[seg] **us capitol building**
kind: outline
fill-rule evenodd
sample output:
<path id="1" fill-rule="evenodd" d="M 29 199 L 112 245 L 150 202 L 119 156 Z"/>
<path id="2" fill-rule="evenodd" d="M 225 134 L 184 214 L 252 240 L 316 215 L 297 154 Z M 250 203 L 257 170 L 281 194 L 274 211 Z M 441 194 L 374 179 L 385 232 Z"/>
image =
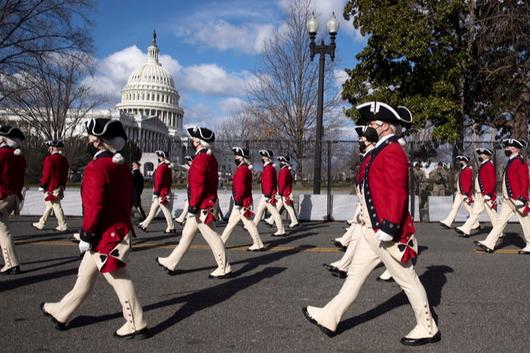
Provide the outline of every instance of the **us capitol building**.
<path id="1" fill-rule="evenodd" d="M 117 112 L 113 113 L 122 122 L 130 139 L 136 142 L 143 152 L 141 161 L 143 174 L 151 174 L 157 164 L 157 158 L 153 151 L 160 149 L 169 150 L 172 162 L 181 163 L 187 141 L 183 129 L 183 110 L 179 105 L 180 96 L 175 87 L 173 76 L 159 63 L 159 50 L 156 40 L 156 33 L 154 32 L 151 44 L 148 48 L 148 57 L 145 64 L 131 73 L 126 84 L 121 92 L 121 102 L 116 105 Z"/>
<path id="2" fill-rule="evenodd" d="M 156 32 L 154 32 L 151 44 L 148 48 L 148 56 L 145 64 L 131 73 L 126 84 L 121 91 L 121 102 L 115 106 L 116 110 L 100 109 L 93 109 L 87 113 L 85 119 L 97 117 L 106 117 L 120 120 L 124 126 L 130 140 L 134 141 L 142 151 L 141 166 L 144 175 L 151 175 L 158 162 L 154 152 L 160 149 L 169 151 L 172 162 L 176 164 L 181 164 L 188 144 L 188 140 L 183 129 L 183 119 L 184 111 L 179 105 L 180 96 L 175 87 L 173 76 L 159 63 L 159 50 L 156 40 Z M 15 121 L 21 119 L 3 110 L 0 114 L 2 120 Z M 79 124 L 74 131 L 74 135 L 85 135 L 84 124 Z"/>

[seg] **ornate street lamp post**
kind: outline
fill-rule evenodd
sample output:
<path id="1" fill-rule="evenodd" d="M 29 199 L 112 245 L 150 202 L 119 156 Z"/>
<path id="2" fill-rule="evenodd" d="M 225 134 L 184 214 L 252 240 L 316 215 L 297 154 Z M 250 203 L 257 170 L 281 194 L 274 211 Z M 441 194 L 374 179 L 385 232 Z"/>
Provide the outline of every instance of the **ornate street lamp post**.
<path id="1" fill-rule="evenodd" d="M 317 20 L 313 13 L 307 23 L 307 28 L 310 38 L 310 57 L 312 61 L 316 53 L 320 54 L 319 63 L 318 99 L 317 108 L 316 134 L 315 143 L 314 169 L 313 188 L 313 194 L 320 194 L 321 178 L 321 164 L 322 144 L 321 140 L 323 131 L 323 105 L 324 83 L 325 55 L 328 54 L 333 62 L 334 61 L 336 44 L 335 46 L 335 38 L 338 31 L 339 25 L 334 13 L 332 15 L 327 22 L 327 26 L 330 37 L 330 44 L 325 44 L 323 38 L 319 44 L 315 44 L 315 40 L 319 25 Z"/>

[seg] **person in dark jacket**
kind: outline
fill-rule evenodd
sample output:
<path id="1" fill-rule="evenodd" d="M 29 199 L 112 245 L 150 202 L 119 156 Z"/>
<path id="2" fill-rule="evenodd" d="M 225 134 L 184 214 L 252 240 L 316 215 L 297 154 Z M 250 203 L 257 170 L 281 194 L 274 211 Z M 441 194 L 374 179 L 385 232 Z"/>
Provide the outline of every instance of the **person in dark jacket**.
<path id="1" fill-rule="evenodd" d="M 139 168 L 140 168 L 141 164 L 137 161 L 132 163 L 132 167 L 133 189 L 133 205 L 136 210 L 140 215 L 141 221 L 145 220 L 146 216 L 145 212 L 142 207 L 141 202 L 141 196 L 144 186 L 144 178 Z"/>

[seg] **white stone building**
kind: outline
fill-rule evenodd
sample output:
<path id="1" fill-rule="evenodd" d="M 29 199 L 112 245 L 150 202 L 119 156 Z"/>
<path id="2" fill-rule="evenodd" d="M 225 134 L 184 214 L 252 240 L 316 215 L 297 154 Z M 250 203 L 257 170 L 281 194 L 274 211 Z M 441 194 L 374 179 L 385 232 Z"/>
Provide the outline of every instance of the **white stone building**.
<path id="1" fill-rule="evenodd" d="M 121 102 L 116 105 L 116 110 L 100 109 L 94 109 L 88 112 L 85 119 L 100 117 L 106 117 L 120 120 L 123 124 L 129 139 L 135 142 L 142 151 L 142 172 L 146 175 L 151 175 L 158 162 L 154 152 L 160 149 L 169 151 L 171 159 L 175 164 L 182 164 L 188 140 L 183 129 L 183 110 L 179 105 L 180 96 L 175 87 L 173 77 L 159 62 L 159 50 L 156 40 L 156 33 L 154 32 L 151 44 L 148 48 L 148 57 L 145 64 L 131 73 L 127 83 L 121 91 Z M 11 121 L 18 125 L 20 118 L 6 111 L 0 111 L 0 121 Z M 78 124 L 72 134 L 77 135 L 85 134 L 84 124 Z"/>

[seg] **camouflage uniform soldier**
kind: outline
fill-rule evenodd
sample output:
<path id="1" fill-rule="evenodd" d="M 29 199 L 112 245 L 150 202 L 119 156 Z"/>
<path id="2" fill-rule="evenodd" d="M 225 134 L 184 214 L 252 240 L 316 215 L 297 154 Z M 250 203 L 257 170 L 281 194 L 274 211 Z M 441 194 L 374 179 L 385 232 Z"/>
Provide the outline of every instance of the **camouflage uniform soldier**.
<path id="1" fill-rule="evenodd" d="M 430 172 L 429 178 L 433 185 L 432 196 L 445 196 L 445 191 L 447 187 L 447 174 L 443 167 L 443 163 L 439 162 L 436 169 Z"/>
<path id="2" fill-rule="evenodd" d="M 424 171 L 421 168 L 421 163 L 417 162 L 413 170 L 414 186 L 414 194 L 418 195 L 419 201 L 419 208 L 420 220 L 424 222 L 425 215 L 428 213 L 426 209 L 427 207 L 428 191 L 428 187 L 427 178 Z"/>

